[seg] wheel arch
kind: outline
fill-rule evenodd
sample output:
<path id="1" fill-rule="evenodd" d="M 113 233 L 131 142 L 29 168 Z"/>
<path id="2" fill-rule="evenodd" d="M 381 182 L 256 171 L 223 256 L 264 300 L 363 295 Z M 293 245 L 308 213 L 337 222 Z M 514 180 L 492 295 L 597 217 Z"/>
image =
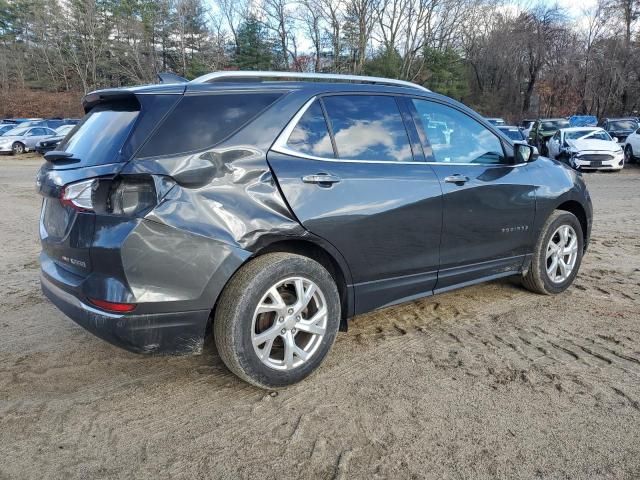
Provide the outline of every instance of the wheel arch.
<path id="1" fill-rule="evenodd" d="M 584 244 L 584 249 L 586 250 L 588 242 L 588 229 L 589 227 L 587 218 L 587 214 L 585 208 L 577 201 L 573 200 L 569 200 L 564 202 L 557 206 L 555 210 L 559 210 L 564 211 L 571 213 L 576 216 L 580 223 L 582 229 Z"/>
<path id="2" fill-rule="evenodd" d="M 330 273 L 337 285 L 341 303 L 341 321 L 340 330 L 346 331 L 347 327 L 347 319 L 353 316 L 354 303 L 353 298 L 353 292 L 350 272 L 346 264 L 337 251 L 334 253 L 329 250 L 332 248 L 310 239 L 305 239 L 297 238 L 295 239 L 288 239 L 278 240 L 262 247 L 254 253 L 248 261 L 268 253 L 281 252 L 295 254 L 310 258 L 318 262 Z"/>

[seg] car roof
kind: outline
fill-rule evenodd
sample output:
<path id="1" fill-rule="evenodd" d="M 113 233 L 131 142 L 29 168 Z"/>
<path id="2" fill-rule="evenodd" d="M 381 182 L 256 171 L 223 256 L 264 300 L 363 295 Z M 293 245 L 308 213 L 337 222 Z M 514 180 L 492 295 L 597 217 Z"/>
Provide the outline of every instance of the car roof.
<path id="1" fill-rule="evenodd" d="M 478 114 L 468 107 L 446 96 L 435 93 L 419 87 L 388 85 L 384 84 L 308 81 L 258 81 L 254 82 L 240 81 L 218 81 L 210 83 L 195 83 L 191 82 L 183 83 L 159 84 L 103 89 L 88 93 L 83 99 L 83 105 L 86 112 L 98 103 L 111 99 L 126 98 L 132 95 L 167 94 L 195 94 L 225 92 L 269 92 L 276 91 L 284 93 L 301 92 L 307 93 L 311 96 L 315 95 L 337 93 L 372 93 L 398 95 L 408 95 L 443 101 L 456 106 L 481 118 Z"/>

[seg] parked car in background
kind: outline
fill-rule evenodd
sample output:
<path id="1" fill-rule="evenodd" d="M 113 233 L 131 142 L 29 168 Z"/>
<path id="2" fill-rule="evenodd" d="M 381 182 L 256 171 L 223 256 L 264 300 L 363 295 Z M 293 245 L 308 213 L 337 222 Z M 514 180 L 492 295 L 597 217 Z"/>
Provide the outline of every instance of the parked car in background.
<path id="1" fill-rule="evenodd" d="M 17 124 L 12 123 L 9 123 L 5 124 L 0 124 L 0 136 L 4 135 L 6 132 L 16 128 Z"/>
<path id="2" fill-rule="evenodd" d="M 628 163 L 636 163 L 640 157 L 640 127 L 635 131 L 627 136 L 626 140 L 623 146 L 625 155 L 625 161 Z"/>
<path id="3" fill-rule="evenodd" d="M 604 129 L 597 127 L 572 127 L 558 130 L 548 141 L 548 146 L 549 157 L 561 160 L 578 170 L 621 170 L 624 165 L 624 153 L 621 147 Z"/>
<path id="4" fill-rule="evenodd" d="M 600 126 L 608 132 L 611 136 L 615 138 L 618 143 L 625 144 L 627 136 L 636 131 L 640 126 L 635 118 L 631 117 L 626 118 L 605 118 L 600 121 Z"/>
<path id="5" fill-rule="evenodd" d="M 380 78 L 284 72 L 215 72 L 186 83 L 115 89 L 90 93 L 82 101 L 88 116 L 46 159 L 35 181 L 42 197 L 40 275 L 43 292 L 61 310 L 86 329 L 119 346 L 140 353 L 200 353 L 210 329 L 222 361 L 242 379 L 263 388 L 283 387 L 302 380 L 319 367 L 348 318 L 379 308 L 502 277 L 515 276 L 531 291 L 547 295 L 563 293 L 574 281 L 590 238 L 592 204 L 584 180 L 564 165 L 537 155 L 535 147 L 510 141 L 474 111 L 455 101 L 408 82 Z M 448 138 L 428 125 L 447 126 Z"/>
<path id="6" fill-rule="evenodd" d="M 496 127 L 506 135 L 512 140 L 517 141 L 525 141 L 526 139 L 522 131 L 519 127 L 515 126 L 500 125 Z"/>
<path id="7" fill-rule="evenodd" d="M 38 142 L 35 148 L 36 152 L 43 154 L 49 151 L 55 150 L 55 149 L 59 144 L 74 127 L 75 129 L 75 125 L 63 125 L 55 130 L 56 135 L 45 139 Z"/>
<path id="8" fill-rule="evenodd" d="M 27 127 L 19 126 L 10 130 L 0 137 L 0 153 L 8 153 L 19 154 L 34 150 L 38 142 L 48 137 L 54 136 L 56 134 L 55 130 L 45 127 Z"/>
<path id="9" fill-rule="evenodd" d="M 492 124 L 497 126 L 506 125 L 506 123 L 504 119 L 496 117 L 497 118 L 485 118 L 485 120 Z"/>
<path id="10" fill-rule="evenodd" d="M 598 125 L 598 121 L 597 117 L 589 115 L 574 115 L 568 118 L 570 127 L 594 127 Z"/>
<path id="11" fill-rule="evenodd" d="M 528 138 L 528 142 L 532 145 L 537 147 L 541 154 L 546 156 L 548 155 L 547 146 L 547 142 L 560 128 L 569 128 L 569 123 L 567 119 L 561 118 L 550 118 L 546 119 L 542 119 L 536 120 L 531 128 Z"/>
<path id="12" fill-rule="evenodd" d="M 13 123 L 17 125 L 19 124 L 23 124 L 27 122 L 35 121 L 39 121 L 43 119 L 41 118 L 8 118 L 1 121 L 4 123 Z"/>

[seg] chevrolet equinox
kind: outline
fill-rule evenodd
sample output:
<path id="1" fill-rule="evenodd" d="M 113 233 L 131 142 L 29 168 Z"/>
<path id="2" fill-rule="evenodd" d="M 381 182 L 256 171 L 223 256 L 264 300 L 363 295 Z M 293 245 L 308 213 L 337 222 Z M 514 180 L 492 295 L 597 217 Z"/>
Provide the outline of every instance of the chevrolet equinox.
<path id="1" fill-rule="evenodd" d="M 465 105 L 407 82 L 371 77 L 260 72 L 217 72 L 189 81 L 95 91 L 82 99 L 86 116 L 46 158 L 35 182 L 43 200 L 40 223 L 42 288 L 47 297 L 70 318 L 100 338 L 131 351 L 143 353 L 200 353 L 210 328 L 223 362 L 242 379 L 262 388 L 278 388 L 298 382 L 319 367 L 338 333 L 354 315 L 485 281 L 510 276 L 520 277 L 525 288 L 540 294 L 559 294 L 573 282 L 588 244 L 592 221 L 591 198 L 580 175 L 560 163 L 540 156 L 534 147 L 513 141 Z"/>

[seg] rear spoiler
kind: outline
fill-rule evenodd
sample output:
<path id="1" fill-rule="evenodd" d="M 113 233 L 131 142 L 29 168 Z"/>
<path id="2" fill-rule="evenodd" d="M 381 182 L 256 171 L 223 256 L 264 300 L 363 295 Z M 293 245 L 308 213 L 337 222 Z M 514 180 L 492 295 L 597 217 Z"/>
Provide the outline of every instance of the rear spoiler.
<path id="1" fill-rule="evenodd" d="M 158 80 L 159 78 L 159 83 L 163 84 L 170 83 L 187 83 L 188 80 L 173 73 L 169 72 L 162 72 L 157 74 Z"/>
<path id="2" fill-rule="evenodd" d="M 132 102 L 135 104 L 139 103 L 138 99 L 138 95 L 151 94 L 183 94 L 186 87 L 186 82 L 168 84 L 157 84 L 135 87 L 111 88 L 99 90 L 89 93 L 82 99 L 82 103 L 85 113 L 87 113 L 98 104 L 109 102 Z"/>
<path id="3" fill-rule="evenodd" d="M 87 113 L 98 104 L 110 101 L 137 101 L 134 91 L 129 90 L 119 88 L 121 89 L 108 89 L 95 91 L 88 94 L 82 99 L 82 103 L 85 113 Z"/>

